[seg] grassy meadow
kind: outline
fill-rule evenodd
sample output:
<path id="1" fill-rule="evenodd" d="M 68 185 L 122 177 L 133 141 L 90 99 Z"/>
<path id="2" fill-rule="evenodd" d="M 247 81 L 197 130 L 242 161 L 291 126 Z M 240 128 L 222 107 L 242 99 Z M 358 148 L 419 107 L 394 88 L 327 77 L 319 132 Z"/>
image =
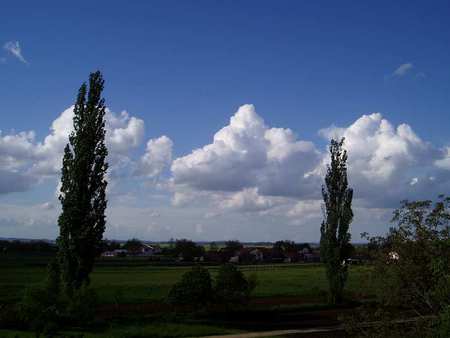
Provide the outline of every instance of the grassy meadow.
<path id="1" fill-rule="evenodd" d="M 91 276 L 91 284 L 97 293 L 101 304 L 111 304 L 122 303 L 131 304 L 163 302 L 172 285 L 178 281 L 183 273 L 187 271 L 190 267 L 175 267 L 153 266 L 142 259 L 138 265 L 134 260 L 110 260 L 99 261 Z M 240 267 L 246 275 L 255 274 L 258 282 L 252 297 L 257 300 L 271 298 L 294 297 L 300 302 L 314 301 L 316 303 L 321 301 L 327 289 L 327 284 L 324 267 L 319 264 L 278 264 L 274 265 L 253 265 Z M 26 287 L 42 282 L 46 275 L 45 257 L 10 256 L 3 259 L 0 263 L 0 303 L 11 303 L 17 301 Z M 364 266 L 352 266 L 346 291 L 353 297 L 358 298 L 370 296 L 369 279 L 369 268 Z M 214 277 L 218 267 L 212 266 L 210 271 Z"/>
<path id="2" fill-rule="evenodd" d="M 306 312 L 327 309 L 326 295 L 327 285 L 324 266 L 317 264 L 284 264 L 239 266 L 246 275 L 255 274 L 258 282 L 248 309 L 232 318 L 214 318 L 200 315 L 200 317 L 172 313 L 164 302 L 165 298 L 173 284 L 179 280 L 184 272 L 189 270 L 190 266 L 155 266 L 146 259 L 134 258 L 100 259 L 91 275 L 91 284 L 97 293 L 99 306 L 97 311 L 101 319 L 98 328 L 84 328 L 79 332 L 64 332 L 69 335 L 82 334 L 82 338 L 99 338 L 152 337 L 156 338 L 181 337 L 195 337 L 253 331 L 262 329 L 262 325 L 289 325 L 291 318 L 297 318 L 294 325 L 300 325 Z M 0 304 L 11 304 L 18 301 L 26 288 L 40 284 L 46 277 L 46 265 L 50 256 L 8 254 L 0 257 Z M 353 299 L 370 298 L 370 289 L 369 285 L 370 267 L 352 265 L 347 286 L 347 295 Z M 33 332 L 0 330 L 0 337 L 34 337 Z M 208 267 L 214 279 L 218 269 L 217 265 Z"/>

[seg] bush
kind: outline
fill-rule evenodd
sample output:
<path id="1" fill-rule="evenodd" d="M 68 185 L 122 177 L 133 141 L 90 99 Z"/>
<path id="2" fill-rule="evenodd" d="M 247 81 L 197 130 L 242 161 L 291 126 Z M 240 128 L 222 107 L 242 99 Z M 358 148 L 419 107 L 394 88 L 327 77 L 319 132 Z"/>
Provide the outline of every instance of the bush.
<path id="1" fill-rule="evenodd" d="M 42 333 L 48 335 L 56 332 L 59 326 L 58 324 L 60 320 L 60 312 L 57 305 L 49 299 L 47 291 L 44 287 L 35 287 L 26 289 L 23 297 L 21 301 L 18 305 L 18 317 L 22 323 L 26 324 L 29 328 L 35 332 L 38 338 Z"/>
<path id="2" fill-rule="evenodd" d="M 204 306 L 211 302 L 213 294 L 212 282 L 210 274 L 208 270 L 200 266 L 196 266 L 184 274 L 179 282 L 174 285 L 170 291 L 168 297 L 168 303 L 175 305 L 188 305 L 197 306 L 199 305 Z"/>
<path id="3" fill-rule="evenodd" d="M 57 333 L 59 329 L 63 327 L 84 324 L 89 324 L 95 317 L 96 294 L 84 284 L 79 290 L 74 290 L 70 297 L 63 293 L 61 287 L 59 266 L 56 261 L 52 261 L 48 266 L 47 277 L 43 285 L 26 289 L 20 302 L 15 307 L 11 307 L 0 314 L 0 323 L 4 322 L 10 327 L 20 328 L 27 327 L 35 332 L 38 338 L 43 333 L 47 338 Z"/>
<path id="4" fill-rule="evenodd" d="M 94 290 L 89 288 L 85 283 L 79 290 L 75 290 L 71 298 L 67 302 L 64 315 L 70 324 L 75 325 L 83 325 L 90 324 L 94 320 L 95 316 L 95 310 L 97 302 L 97 296 Z"/>
<path id="5" fill-rule="evenodd" d="M 250 295 L 256 286 L 256 276 L 252 276 L 247 279 L 242 272 L 235 266 L 231 264 L 226 264 L 221 266 L 217 275 L 214 289 L 216 298 L 218 302 L 227 305 L 243 305 L 247 303 L 250 297 Z"/>
<path id="6" fill-rule="evenodd" d="M 441 338 L 450 337 L 450 306 L 447 306 L 440 314 L 437 327 L 435 336 L 439 338 Z"/>
<path id="7" fill-rule="evenodd" d="M 0 304 L 0 328 L 5 329 L 12 329 L 19 328 L 23 326 L 23 323 L 19 315 L 18 309 L 17 306 L 8 304 Z"/>
<path id="8" fill-rule="evenodd" d="M 385 238 L 379 237 L 377 240 L 379 249 L 374 263 L 374 286 L 380 302 L 384 306 L 411 308 L 422 314 L 437 314 L 450 303 L 450 234 L 448 228 L 450 216 L 450 197 L 442 198 L 435 203 L 428 201 L 419 201 L 413 202 L 403 201 L 401 207 L 395 211 L 393 221 L 398 222 L 398 226 L 391 229 Z"/>

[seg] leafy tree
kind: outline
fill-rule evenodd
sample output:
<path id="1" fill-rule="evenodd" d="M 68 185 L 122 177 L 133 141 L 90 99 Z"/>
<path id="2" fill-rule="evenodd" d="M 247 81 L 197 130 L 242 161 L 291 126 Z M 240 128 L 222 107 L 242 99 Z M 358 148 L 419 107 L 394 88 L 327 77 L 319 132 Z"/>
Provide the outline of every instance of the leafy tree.
<path id="1" fill-rule="evenodd" d="M 281 240 L 283 241 L 278 241 L 274 243 L 273 249 L 281 252 L 285 252 L 294 251 L 298 250 L 298 246 L 294 241 L 286 240 Z"/>
<path id="2" fill-rule="evenodd" d="M 247 303 L 251 293 L 256 286 L 256 281 L 255 277 L 249 278 L 247 279 L 243 273 L 235 265 L 229 264 L 225 264 L 220 267 L 217 275 L 214 289 L 215 291 L 216 300 L 220 303 L 228 305 L 242 305 Z"/>
<path id="3" fill-rule="evenodd" d="M 350 243 L 351 236 L 349 232 L 349 226 L 353 218 L 352 205 L 353 190 L 348 187 L 347 170 L 347 152 L 343 149 L 344 137 L 338 142 L 332 138 L 329 150 L 331 158 L 331 162 L 327 169 L 325 180 L 325 186 L 322 187 L 322 193 L 325 206 L 324 215 L 324 220 L 321 226 L 321 235 L 320 246 L 321 256 L 326 266 L 326 270 L 330 293 L 330 301 L 334 304 L 341 302 L 344 289 L 348 274 L 347 266 L 344 261 L 349 257 L 351 248 Z"/>
<path id="4" fill-rule="evenodd" d="M 175 305 L 205 306 L 212 301 L 213 295 L 212 279 L 208 270 L 200 266 L 194 266 L 191 270 L 183 274 L 181 280 L 173 286 L 169 293 L 168 298 L 168 303 Z"/>
<path id="5" fill-rule="evenodd" d="M 357 336 L 372 337 L 449 337 L 450 331 L 450 197 L 440 196 L 436 202 L 428 201 L 403 201 L 398 209 L 394 211 L 394 216 L 392 221 L 397 223 L 385 236 L 371 237 L 366 233 L 361 235 L 369 240 L 371 256 L 374 260 L 373 281 L 373 287 L 378 299 L 377 303 L 364 306 L 356 309 L 354 314 L 347 321 L 349 327 Z M 394 322 L 403 316 L 406 310 L 411 311 L 423 319 L 404 327 L 400 327 Z M 378 326 L 371 328 L 358 325 L 362 322 L 379 322 Z M 426 315 L 433 315 L 436 320 L 432 320 Z"/>
<path id="6" fill-rule="evenodd" d="M 124 244 L 123 248 L 127 250 L 131 253 L 137 253 L 141 250 L 142 246 L 142 242 L 139 240 L 135 238 L 129 240 Z"/>
<path id="7" fill-rule="evenodd" d="M 207 251 L 216 252 L 218 251 L 218 246 L 216 242 L 211 242 L 209 245 L 209 250 Z"/>
<path id="8" fill-rule="evenodd" d="M 237 240 L 230 240 L 225 242 L 225 246 L 224 247 L 220 249 L 221 259 L 222 262 L 229 262 L 230 258 L 234 256 L 235 255 L 237 251 L 241 250 L 243 247 L 242 243 L 241 243 Z"/>
<path id="9" fill-rule="evenodd" d="M 385 306 L 398 306 L 412 308 L 417 312 L 424 313 L 438 313 L 444 308 L 450 305 L 450 197 L 441 197 L 435 204 L 431 201 L 403 201 L 401 207 L 395 211 L 393 219 L 399 225 L 390 229 L 387 236 L 377 238 L 379 248 L 375 263 L 375 279 L 380 302 Z"/>
<path id="10" fill-rule="evenodd" d="M 230 240 L 225 242 L 225 246 L 224 250 L 233 254 L 243 248 L 243 245 L 237 240 Z"/>
<path id="11" fill-rule="evenodd" d="M 179 239 L 181 240 L 176 240 L 175 245 L 174 252 L 176 256 L 180 256 L 186 261 L 192 261 L 195 257 L 199 257 L 203 255 L 204 253 L 204 249 L 203 247 L 198 245 L 194 242 L 186 239 Z"/>
<path id="12" fill-rule="evenodd" d="M 108 166 L 106 159 L 108 153 L 105 143 L 105 105 L 104 100 L 101 96 L 104 85 L 104 81 L 100 72 L 90 73 L 89 84 L 89 92 L 86 83 L 81 84 L 74 109 L 73 125 L 74 129 L 64 150 L 60 194 L 59 198 L 62 205 L 62 212 L 58 220 L 60 232 L 57 242 L 58 246 L 58 255 L 61 266 L 62 278 L 66 292 L 70 295 L 74 289 L 78 289 L 85 283 L 89 283 L 89 274 L 92 270 L 95 258 L 101 251 L 102 238 L 106 224 L 105 211 L 107 204 L 105 193 L 107 184 L 105 177 Z"/>

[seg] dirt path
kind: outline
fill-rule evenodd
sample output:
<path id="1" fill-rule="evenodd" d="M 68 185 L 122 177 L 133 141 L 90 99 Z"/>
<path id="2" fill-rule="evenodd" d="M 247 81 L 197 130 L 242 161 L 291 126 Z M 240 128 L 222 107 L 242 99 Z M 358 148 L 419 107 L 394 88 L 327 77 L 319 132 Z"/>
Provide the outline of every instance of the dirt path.
<path id="1" fill-rule="evenodd" d="M 315 328 L 303 329 L 279 330 L 253 332 L 238 334 L 222 335 L 206 336 L 201 338 L 247 338 L 270 337 L 334 337 L 345 337 L 344 329 L 342 325 L 334 325 L 336 326 L 319 327 Z M 390 323 L 398 325 L 414 323 L 420 321 L 437 319 L 435 316 L 422 316 L 396 320 L 395 320 Z M 367 322 L 359 324 L 362 327 L 373 327 L 380 324 L 382 322 L 377 321 L 375 322 Z"/>
<path id="2" fill-rule="evenodd" d="M 202 338 L 247 338 L 270 337 L 298 336 L 308 335 L 309 338 L 312 335 L 332 333 L 335 333 L 342 330 L 342 326 L 335 326 L 329 327 L 306 329 L 288 330 L 282 330 L 268 331 L 247 333 L 226 335 L 222 335 L 206 336 Z M 332 336 L 335 337 L 335 335 Z"/>

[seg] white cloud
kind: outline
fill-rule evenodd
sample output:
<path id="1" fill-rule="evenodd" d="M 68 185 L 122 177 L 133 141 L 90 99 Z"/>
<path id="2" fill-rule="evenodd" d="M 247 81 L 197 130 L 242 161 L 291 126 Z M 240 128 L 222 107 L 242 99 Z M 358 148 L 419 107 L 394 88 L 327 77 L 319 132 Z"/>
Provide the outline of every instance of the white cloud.
<path id="1" fill-rule="evenodd" d="M 34 131 L 5 134 L 0 131 L 0 170 L 4 172 L 0 181 L 0 193 L 25 190 L 47 177 L 57 177 L 60 171 L 62 160 L 63 150 L 68 141 L 68 137 L 73 129 L 73 106 L 64 111 L 52 122 L 49 133 L 42 142 L 37 142 Z M 131 171 L 126 168 L 131 167 L 133 161 L 128 157 L 131 149 L 137 147 L 142 139 L 144 131 L 144 120 L 129 116 L 125 111 L 118 116 L 107 109 L 106 120 L 106 141 L 109 151 L 108 160 L 110 164 L 110 177 L 120 176 L 121 171 Z"/>
<path id="2" fill-rule="evenodd" d="M 259 195 L 257 188 L 247 188 L 233 194 L 229 197 L 225 199 L 220 203 L 220 207 L 224 209 L 228 209 L 240 211 L 247 212 L 261 211 L 269 209 L 274 206 L 275 202 L 268 197 Z"/>
<path id="3" fill-rule="evenodd" d="M 368 204 L 378 205 L 383 204 L 393 205 L 406 198 L 431 198 L 439 193 L 439 189 L 449 184 L 450 176 L 435 165 L 436 161 L 441 164 L 443 152 L 431 144 L 422 140 L 408 124 L 401 124 L 395 127 L 378 113 L 364 115 L 346 128 L 331 127 L 320 131 L 321 135 L 327 138 L 334 137 L 345 137 L 345 145 L 349 155 L 349 179 L 355 190 L 355 196 L 366 200 Z M 436 185 L 427 178 L 431 176 L 441 176 L 441 186 Z"/>
<path id="4" fill-rule="evenodd" d="M 12 54 L 12 55 L 22 62 L 26 64 L 28 64 L 28 62 L 23 56 L 21 47 L 18 41 L 9 41 L 4 44 L 3 48 Z"/>
<path id="5" fill-rule="evenodd" d="M 435 165 L 440 168 L 447 170 L 450 170 L 450 147 L 446 147 L 443 152 L 444 152 L 443 156 L 435 161 Z"/>
<path id="6" fill-rule="evenodd" d="M 118 117 L 108 109 L 105 116 L 107 132 L 106 139 L 108 148 L 111 153 L 127 153 L 131 148 L 136 147 L 141 143 L 144 133 L 144 121 L 138 118 L 129 116 L 128 112 L 122 111 Z"/>
<path id="7" fill-rule="evenodd" d="M 310 189 L 313 178 L 304 175 L 314 169 L 320 157 L 319 153 L 311 142 L 298 141 L 291 129 L 273 128 L 267 127 L 261 117 L 257 114 L 253 105 L 242 105 L 230 119 L 230 123 L 215 134 L 212 143 L 195 150 L 191 154 L 178 158 L 173 162 L 171 167 L 175 185 L 184 185 L 196 190 L 217 191 L 240 191 L 247 188 L 256 187 L 261 194 L 266 195 L 285 196 L 283 195 L 298 196 L 312 193 Z"/>
<path id="8" fill-rule="evenodd" d="M 405 63 L 403 64 L 402 64 L 398 67 L 396 69 L 393 73 L 392 75 L 394 76 L 401 77 L 405 75 L 411 71 L 414 67 L 415 66 L 411 63 Z"/>
<path id="9" fill-rule="evenodd" d="M 297 202 L 288 212 L 287 215 L 292 218 L 300 219 L 304 220 L 305 218 L 308 219 L 316 217 L 321 215 L 321 211 L 322 201 L 320 200 L 305 200 Z"/>
<path id="10" fill-rule="evenodd" d="M 137 173 L 151 178 L 154 178 L 160 175 L 163 171 L 165 169 L 169 167 L 172 161 L 172 151 L 173 143 L 171 139 L 164 135 L 155 139 L 151 139 L 147 142 L 146 153 L 141 157 Z"/>
<path id="11" fill-rule="evenodd" d="M 213 205 L 220 205 L 222 209 L 232 211 L 259 211 L 272 209 L 277 213 L 281 205 L 289 205 L 294 200 L 301 200 L 300 204 L 287 211 L 290 217 L 298 210 L 304 212 L 306 207 L 317 206 L 321 199 L 320 191 L 328 159 L 328 150 L 318 151 L 313 143 L 299 140 L 290 129 L 267 127 L 252 105 L 244 105 L 230 118 L 230 124 L 221 129 L 214 135 L 213 142 L 193 151 L 188 155 L 175 159 L 172 165 L 174 197 L 175 205 L 180 204 L 185 205 L 197 200 L 201 192 L 203 198 L 209 197 Z M 359 204 L 372 207 L 396 207 L 399 201 L 406 198 L 432 198 L 450 186 L 450 172 L 442 169 L 450 169 L 450 149 L 447 155 L 441 150 L 420 138 L 408 124 L 394 126 L 379 113 L 364 115 L 347 127 L 338 127 L 334 126 L 318 131 L 325 139 L 345 137 L 345 146 L 349 154 L 349 180 Z"/>
<path id="12" fill-rule="evenodd" d="M 243 240 L 271 240 L 291 238 L 298 240 L 317 240 L 322 216 L 321 186 L 329 154 L 325 148 L 320 149 L 311 142 L 300 140 L 291 129 L 268 127 L 252 105 L 243 105 L 231 118 L 229 124 L 218 131 L 210 143 L 172 161 L 173 141 L 166 136 L 150 139 L 143 154 L 134 150 L 141 145 L 144 133 L 144 121 L 126 113 L 116 114 L 109 111 L 106 116 L 107 140 L 111 170 L 108 175 L 108 238 L 137 237 L 166 240 L 171 237 L 205 239 L 239 238 Z M 345 137 L 349 156 L 349 178 L 351 187 L 355 189 L 353 235 L 358 240 L 360 232 L 368 230 L 373 234 L 384 232 L 393 210 L 401 199 L 431 198 L 450 190 L 450 148 L 441 149 L 421 139 L 408 124 L 394 125 L 377 113 L 362 116 L 347 126 L 332 126 L 319 132 L 325 139 Z M 48 136 L 41 141 L 37 140 L 34 132 L 22 132 L 0 133 L 0 193 L 24 191 L 48 176 L 56 181 L 61 163 L 62 152 L 72 127 L 73 108 L 68 108 L 52 122 Z M 13 211 L 5 212 L 0 235 L 11 234 L 14 226 L 25 234 L 31 227 L 56 232 L 55 222 L 59 204 L 55 201 L 37 203 L 31 208 L 16 206 Z M 156 179 L 169 167 L 172 176 L 161 180 Z M 151 178 L 151 184 L 142 184 L 143 178 Z M 109 193 L 110 189 L 118 190 L 120 194 Z"/>

